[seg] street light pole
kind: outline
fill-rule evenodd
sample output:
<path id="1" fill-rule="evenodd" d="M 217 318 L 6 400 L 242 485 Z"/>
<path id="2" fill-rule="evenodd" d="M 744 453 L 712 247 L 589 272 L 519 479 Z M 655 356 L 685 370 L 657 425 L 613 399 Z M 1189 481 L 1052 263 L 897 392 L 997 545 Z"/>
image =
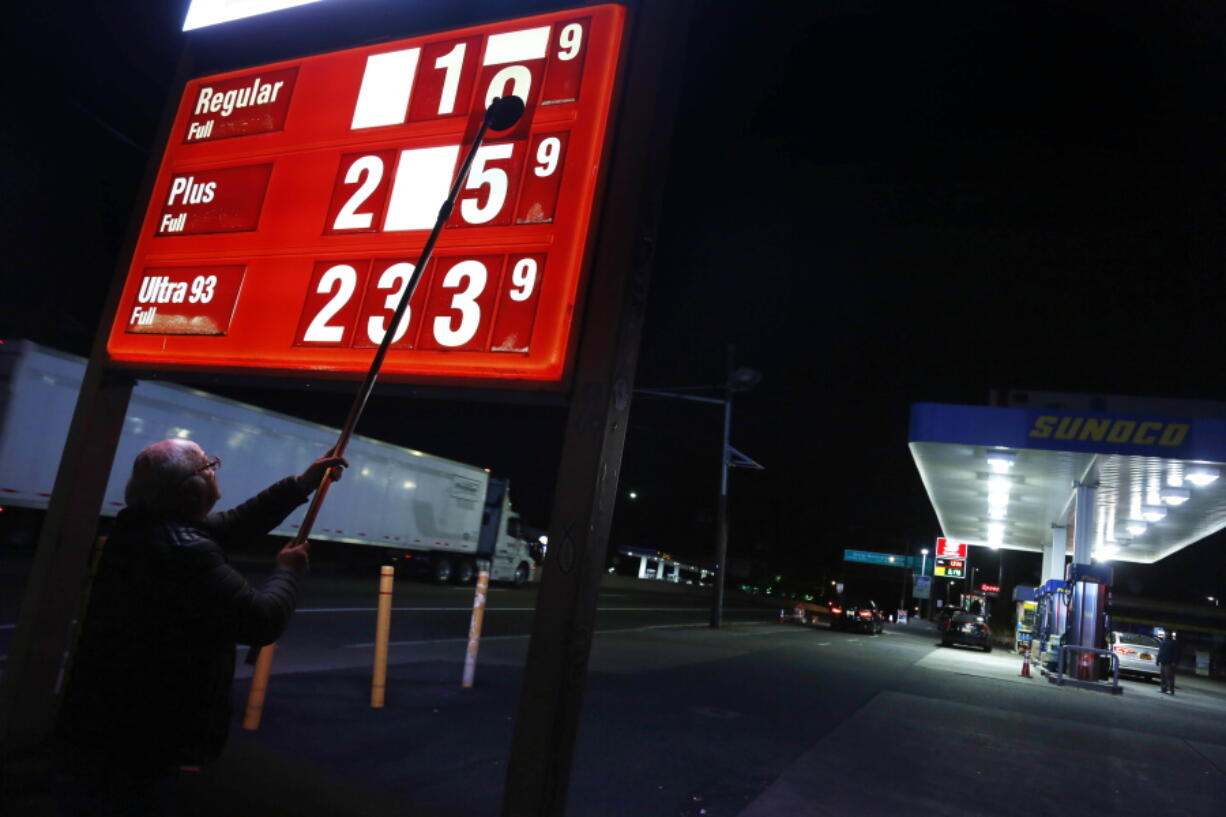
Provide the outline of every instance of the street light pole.
<path id="1" fill-rule="evenodd" d="M 720 489 L 717 508 L 717 538 L 715 576 L 715 588 L 710 616 L 710 628 L 717 628 L 721 627 L 725 585 L 727 552 L 728 526 L 727 508 L 730 430 L 732 407 L 732 391 L 726 384 L 725 389 L 723 435 L 721 453 Z M 729 378 L 731 378 L 733 347 L 729 346 Z"/>
<path id="2" fill-rule="evenodd" d="M 730 445 L 730 436 L 733 392 L 750 389 L 762 380 L 762 373 L 747 368 L 735 369 L 735 345 L 728 346 L 727 375 L 722 387 L 687 387 L 706 390 L 723 389 L 723 397 L 710 397 L 662 389 L 646 388 L 636 389 L 634 394 L 678 399 L 722 405 L 724 410 L 720 468 L 720 484 L 717 507 L 716 558 L 715 564 L 714 591 L 710 616 L 710 627 L 717 628 L 721 627 L 726 571 L 728 532 L 728 472 L 731 467 L 737 467 L 764 470 L 762 466 Z"/>

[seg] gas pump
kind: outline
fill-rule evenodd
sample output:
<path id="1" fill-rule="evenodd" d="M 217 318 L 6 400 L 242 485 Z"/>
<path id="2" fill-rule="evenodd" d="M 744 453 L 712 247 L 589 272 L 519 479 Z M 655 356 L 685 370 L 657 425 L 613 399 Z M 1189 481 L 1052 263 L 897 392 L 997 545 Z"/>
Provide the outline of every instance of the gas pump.
<path id="1" fill-rule="evenodd" d="M 1030 651 L 1037 624 L 1037 604 L 1036 599 L 1039 588 L 1016 586 L 1013 592 L 1013 599 L 1015 603 L 1015 649 L 1019 654 L 1026 651 Z"/>
<path id="2" fill-rule="evenodd" d="M 1058 579 L 1051 579 L 1037 590 L 1035 602 L 1036 606 L 1035 631 L 1033 635 L 1032 658 L 1045 670 L 1054 672 L 1057 668 L 1061 643 L 1067 627 L 1068 613 L 1071 603 L 1071 591 L 1069 583 Z"/>
<path id="3" fill-rule="evenodd" d="M 1066 644 L 1101 649 L 1105 647 L 1107 597 L 1112 578 L 1112 571 L 1109 565 L 1097 564 L 1071 564 L 1069 570 L 1069 583 L 1071 587 L 1071 610 L 1068 623 Z M 1077 653 L 1075 663 L 1075 678 L 1084 681 L 1096 681 L 1099 677 L 1099 657 L 1088 653 Z"/>

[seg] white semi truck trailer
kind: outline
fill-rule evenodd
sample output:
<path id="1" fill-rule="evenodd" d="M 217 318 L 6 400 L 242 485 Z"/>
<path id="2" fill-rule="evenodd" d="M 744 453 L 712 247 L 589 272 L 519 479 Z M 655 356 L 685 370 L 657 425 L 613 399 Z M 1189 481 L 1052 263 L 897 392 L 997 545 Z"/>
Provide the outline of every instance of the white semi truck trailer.
<path id="1" fill-rule="evenodd" d="M 404 566 L 428 573 L 437 581 L 472 582 L 479 558 L 490 562 L 491 579 L 522 584 L 534 576 L 533 544 L 523 540 L 519 520 L 511 506 L 507 481 L 491 478 L 487 470 L 355 434 L 345 452 L 350 465 L 344 480 L 329 492 L 310 538 L 384 549 Z M 223 471 L 221 508 L 241 502 L 284 476 L 298 472 L 334 444 L 340 431 L 175 384 L 141 381 L 134 388 L 107 487 L 102 514 L 113 517 L 123 506 L 123 492 L 135 455 L 151 442 L 174 437 L 191 439 L 230 466 Z M 47 508 L 85 370 L 85 360 L 19 339 L 0 344 L 0 506 Z M 305 504 L 272 533 L 292 538 L 305 516 Z"/>

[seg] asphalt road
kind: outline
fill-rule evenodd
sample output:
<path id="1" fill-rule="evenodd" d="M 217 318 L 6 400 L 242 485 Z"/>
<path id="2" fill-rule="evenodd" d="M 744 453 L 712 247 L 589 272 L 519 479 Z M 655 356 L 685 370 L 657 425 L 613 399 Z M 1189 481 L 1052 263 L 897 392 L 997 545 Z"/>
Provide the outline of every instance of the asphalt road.
<path id="1" fill-rule="evenodd" d="M 370 665 L 376 620 L 378 573 L 372 569 L 369 576 L 355 576 L 351 570 L 342 575 L 311 575 L 304 584 L 299 609 L 290 628 L 279 645 L 278 672 L 308 671 Z M 467 641 L 475 588 L 432 584 L 421 580 L 397 577 L 393 591 L 389 656 L 393 662 L 427 646 L 463 651 Z M 710 619 L 710 590 L 680 586 L 635 588 L 637 582 L 614 576 L 615 586 L 603 588 L 597 605 L 596 636 L 675 626 L 704 626 Z M 536 585 L 518 588 L 494 582 L 488 591 L 482 637 L 483 644 L 499 641 L 525 642 L 530 635 L 537 594 Z M 777 619 L 777 610 L 732 597 L 725 605 L 725 619 L 731 623 Z M 261 573 L 243 566 L 253 582 Z"/>
<path id="2" fill-rule="evenodd" d="M 1183 679 L 1176 698 L 1160 695 L 1155 684 L 1128 681 L 1122 697 L 1053 686 L 1040 678 L 1020 678 L 1017 656 L 940 647 L 930 623 L 888 627 L 880 637 L 830 631 L 827 627 L 778 623 L 778 611 L 732 595 L 725 629 L 710 630 L 702 594 L 613 578 L 601 596 L 570 780 L 567 814 L 573 817 L 835 817 L 839 815 L 1025 815 L 1081 811 L 1143 817 L 1165 814 L 1216 817 L 1226 799 L 1226 690 L 1205 680 Z M 321 569 L 308 580 L 299 613 L 278 649 L 259 731 L 234 730 L 226 754 L 214 767 L 180 781 L 185 815 L 495 817 L 504 785 L 535 589 L 496 588 L 491 592 L 475 687 L 462 690 L 460 681 L 472 590 L 400 580 L 396 583 L 386 707 L 368 706 L 378 575 L 335 575 Z M 51 814 L 34 792 L 13 813 Z M 236 722 L 250 682 L 242 676 L 236 682 Z"/>
<path id="3" fill-rule="evenodd" d="M 374 563 L 362 566 L 319 565 L 302 583 L 297 615 L 279 646 L 278 672 L 369 665 L 378 598 L 379 566 Z M 421 579 L 398 575 L 394 587 L 392 625 L 392 650 L 433 642 L 467 641 L 474 591 L 473 586 L 435 585 Z M 606 589 L 600 596 L 597 631 L 626 631 L 650 626 L 701 623 L 709 620 L 709 591 L 679 586 L 642 591 L 630 587 Z M 527 638 L 536 601 L 536 584 L 518 588 L 493 582 L 488 595 L 483 635 L 492 639 Z M 18 618 L 21 595 L 29 568 L 29 558 L 8 557 L 0 567 L 0 666 L 4 665 Z M 758 620 L 778 613 L 764 613 L 761 606 L 730 598 L 725 613 L 729 621 Z M 271 557 L 266 561 L 235 561 L 235 566 L 257 586 L 271 571 Z"/>

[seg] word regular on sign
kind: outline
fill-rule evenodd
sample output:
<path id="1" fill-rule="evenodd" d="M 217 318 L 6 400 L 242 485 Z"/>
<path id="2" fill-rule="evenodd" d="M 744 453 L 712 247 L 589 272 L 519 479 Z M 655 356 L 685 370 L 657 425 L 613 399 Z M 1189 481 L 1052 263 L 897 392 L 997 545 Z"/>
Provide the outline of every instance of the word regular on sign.
<path id="1" fill-rule="evenodd" d="M 561 384 L 580 315 L 579 302 L 609 125 L 625 12 L 619 5 L 602 5 L 527 17 L 191 79 L 185 88 L 153 189 L 108 342 L 109 359 L 118 366 L 357 378 L 369 367 L 371 349 L 392 334 L 382 376 L 393 381 Z M 389 324 L 487 105 L 506 94 L 524 99 L 525 115 L 508 131 L 494 133 L 479 149 L 402 321 Z"/>

